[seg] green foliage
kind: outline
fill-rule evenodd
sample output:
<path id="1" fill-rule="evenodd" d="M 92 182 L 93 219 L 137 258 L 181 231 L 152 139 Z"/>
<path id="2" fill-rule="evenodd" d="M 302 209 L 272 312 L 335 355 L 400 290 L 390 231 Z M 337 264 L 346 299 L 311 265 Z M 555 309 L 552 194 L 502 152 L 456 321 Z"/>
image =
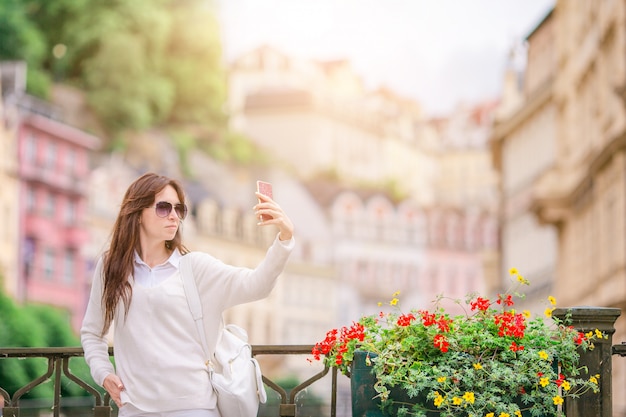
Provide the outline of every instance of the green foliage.
<path id="1" fill-rule="evenodd" d="M 368 363 L 376 377 L 375 389 L 384 409 L 394 410 L 392 415 L 425 416 L 427 408 L 441 416 L 471 415 L 480 416 L 521 416 L 524 411 L 543 416 L 562 416 L 561 406 L 564 397 L 577 397 L 588 391 L 598 392 L 598 375 L 587 375 L 587 369 L 579 365 L 579 350 L 593 349 L 593 339 L 606 337 L 599 331 L 582 334 L 558 319 L 547 322 L 541 317 L 531 318 L 529 312 L 518 312 L 513 309 L 513 294 L 512 290 L 491 300 L 472 294 L 466 299 L 465 314 L 451 316 L 438 302 L 433 312 L 422 310 L 399 311 L 397 292 L 389 303 L 395 310 L 363 317 L 351 326 L 329 331 L 325 340 L 315 345 L 313 353 L 317 360 L 323 357 L 326 364 L 347 373 L 354 359 L 354 351 L 359 350 L 369 352 Z M 399 390 L 407 394 L 412 406 L 398 406 L 396 394 Z M 516 286 L 529 284 L 516 270 L 511 270 Z M 546 314 L 551 316 L 552 308 L 547 308 Z"/>
<path id="2" fill-rule="evenodd" d="M 46 41 L 44 36 L 29 17 L 27 11 L 27 6 L 22 0 L 2 0 L 0 4 L 0 60 L 17 60 L 24 61 L 28 64 L 27 92 L 42 98 L 47 98 L 49 90 L 50 78 L 41 68 L 46 56 Z"/>
<path id="3" fill-rule="evenodd" d="M 226 78 L 221 64 L 222 54 L 219 28 L 212 3 L 205 0 L 144 0 L 122 1 L 98 0 L 4 0 L 0 5 L 0 59 L 24 59 L 28 64 L 28 92 L 43 98 L 47 98 L 51 80 L 74 84 L 85 91 L 91 108 L 107 131 L 109 149 L 123 149 L 126 145 L 124 132 L 159 127 L 167 129 L 202 131 L 202 136 L 195 133 L 187 140 L 173 139 L 181 154 L 181 161 L 185 161 L 192 146 L 208 150 L 220 160 L 241 164 L 263 161 L 256 149 L 242 136 L 227 132 L 227 118 L 223 108 L 226 98 Z"/>
<path id="4" fill-rule="evenodd" d="M 186 1 L 182 2 L 172 1 L 167 8 L 171 21 L 171 29 L 166 52 L 165 71 L 175 87 L 175 97 L 170 119 L 172 123 L 204 123 L 223 124 L 225 120 L 223 108 L 226 97 L 226 81 L 221 65 L 222 50 L 219 35 L 219 27 L 212 10 L 201 1 Z"/>
<path id="5" fill-rule="evenodd" d="M 7 0 L 0 5 L 0 39 L 20 40 L 0 45 L 0 56 L 7 58 L 26 59 L 28 55 L 34 57 L 27 60 L 33 72 L 32 90 L 44 97 L 46 83 L 39 71 L 46 71 L 49 77 L 78 85 L 87 92 L 89 103 L 113 139 L 125 130 L 141 130 L 165 124 L 198 124 L 218 129 L 224 129 L 226 119 L 223 108 L 226 93 L 225 78 L 221 64 L 221 49 L 218 25 L 210 2 L 197 0 L 144 0 L 122 1 L 96 0 Z M 52 52 L 59 44 L 64 54 L 55 56 Z M 5 19 L 11 25 L 3 25 Z"/>
<path id="6" fill-rule="evenodd" d="M 256 162 L 259 163 L 265 161 L 264 156 L 252 142 L 245 136 L 240 134 L 230 132 L 225 135 L 225 141 L 224 145 L 227 150 L 227 152 L 231 157 L 233 162 L 243 165 Z"/>
<path id="7" fill-rule="evenodd" d="M 0 2 L 0 59 L 7 60 L 25 60 L 28 64 L 37 66 L 41 64 L 45 54 L 45 39 L 32 21 L 27 15 L 25 6 L 23 1 L 19 0 L 4 0 Z"/>
<path id="8" fill-rule="evenodd" d="M 239 165 L 263 165 L 267 164 L 269 159 L 266 154 L 257 147 L 249 138 L 242 134 L 234 132 L 228 131 L 218 139 L 199 141 L 199 146 L 212 157 L 216 160 Z"/>
<path id="9" fill-rule="evenodd" d="M 12 299 L 0 290 L 0 347 L 57 347 L 78 346 L 80 342 L 70 327 L 68 314 L 60 309 L 49 306 L 37 305 L 17 306 Z M 47 360 L 42 358 L 30 359 L 0 359 L 0 377 L 1 387 L 11 394 L 28 383 L 45 374 L 48 367 Z M 25 394 L 24 398 L 51 398 L 53 394 L 52 378 Z M 86 381 L 93 383 L 86 363 L 81 359 L 72 359 L 70 368 L 73 374 Z M 61 388 L 64 397 L 89 395 L 77 385 L 63 377 Z"/>
<path id="10" fill-rule="evenodd" d="M 196 142 L 193 136 L 183 131 L 174 131 L 170 133 L 178 152 L 180 165 L 182 170 L 183 174 L 188 177 L 192 177 L 193 175 L 188 159 L 190 151 L 191 151 L 196 147 Z"/>
<path id="11" fill-rule="evenodd" d="M 27 83 L 26 88 L 27 92 L 44 100 L 49 98 L 50 87 L 51 85 L 51 81 L 50 77 L 46 72 L 29 67 L 27 70 Z"/>

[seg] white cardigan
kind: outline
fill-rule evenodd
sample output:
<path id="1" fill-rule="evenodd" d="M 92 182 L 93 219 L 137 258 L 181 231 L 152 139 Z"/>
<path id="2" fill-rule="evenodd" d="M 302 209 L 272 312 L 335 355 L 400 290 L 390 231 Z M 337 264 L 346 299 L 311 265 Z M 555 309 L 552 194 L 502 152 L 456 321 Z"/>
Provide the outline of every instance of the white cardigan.
<path id="1" fill-rule="evenodd" d="M 132 300 L 128 314 L 124 317 L 124 307 L 121 301 L 117 307 L 115 316 L 114 345 L 115 368 L 125 387 L 120 397 L 123 403 L 131 403 L 139 409 L 150 412 L 162 412 L 189 409 L 209 409 L 215 407 L 216 399 L 210 384 L 204 361 L 202 349 L 184 292 L 181 276 L 178 272 L 156 286 L 150 288 L 134 284 L 134 279 L 129 279 L 132 286 Z M 214 334 L 218 332 L 223 311 L 232 306 L 265 298 L 269 295 L 294 246 L 294 239 L 282 243 L 277 237 L 268 250 L 265 259 L 254 269 L 229 266 L 206 253 L 194 252 L 184 255 L 192 258 L 192 266 L 202 300 L 205 330 Z M 108 345 L 106 339 L 100 336 L 104 320 L 102 301 L 103 281 L 102 270 L 103 266 L 101 259 L 96 266 L 89 302 L 81 330 L 81 341 L 90 370 L 95 382 L 102 385 L 106 376 L 115 371 L 108 354 Z"/>

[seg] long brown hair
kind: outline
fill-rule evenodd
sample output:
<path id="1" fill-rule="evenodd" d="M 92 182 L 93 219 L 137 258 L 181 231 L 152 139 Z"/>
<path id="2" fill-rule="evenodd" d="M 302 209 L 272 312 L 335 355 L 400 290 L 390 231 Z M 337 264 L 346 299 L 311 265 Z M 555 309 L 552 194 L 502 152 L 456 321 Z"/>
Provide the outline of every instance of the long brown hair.
<path id="1" fill-rule="evenodd" d="M 132 287 L 128 280 L 133 271 L 134 253 L 136 250 L 141 256 L 140 239 L 140 219 L 143 209 L 149 207 L 154 204 L 156 194 L 163 190 L 168 185 L 173 187 L 177 194 L 180 202 L 185 203 L 185 195 L 181 184 L 173 179 L 152 173 L 146 173 L 134 181 L 129 187 L 126 192 L 113 228 L 109 250 L 105 253 L 103 261 L 104 288 L 102 298 L 102 302 L 105 308 L 104 324 L 102 334 L 106 333 L 114 318 L 116 308 L 121 298 L 127 315 L 132 297 Z M 179 227 L 174 238 L 164 243 L 169 253 L 177 247 L 182 254 L 189 252 L 183 245 Z"/>

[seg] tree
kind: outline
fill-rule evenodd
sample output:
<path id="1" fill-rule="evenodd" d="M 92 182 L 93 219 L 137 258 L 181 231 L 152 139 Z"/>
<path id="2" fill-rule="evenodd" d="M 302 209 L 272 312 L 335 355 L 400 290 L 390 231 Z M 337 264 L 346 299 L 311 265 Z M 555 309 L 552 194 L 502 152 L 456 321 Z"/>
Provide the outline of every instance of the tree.
<path id="1" fill-rule="evenodd" d="M 49 86 L 49 77 L 41 69 L 41 65 L 45 57 L 46 51 L 45 38 L 28 16 L 25 4 L 19 0 L 2 0 L 0 4 L 0 60 L 24 60 L 28 66 L 27 88 L 29 92 L 42 97 L 46 97 Z"/>
<path id="2" fill-rule="evenodd" d="M 81 1 L 63 0 L 27 0 L 31 11 L 30 16 L 45 35 L 49 49 L 58 44 L 67 48 L 65 62 L 68 81 L 77 83 L 87 90 L 90 104 L 113 135 L 127 129 L 141 130 L 165 123 L 196 123 L 221 127 L 225 119 L 222 108 L 225 97 L 225 78 L 220 64 L 221 54 L 218 26 L 211 7 L 206 1 L 192 0 L 135 0 L 131 2 L 102 0 Z M 51 71 L 55 61 L 47 60 L 47 68 Z"/>
<path id="3" fill-rule="evenodd" d="M 172 18 L 172 24 L 166 52 L 165 71 L 175 86 L 175 93 L 173 106 L 169 121 L 173 123 L 188 123 L 223 126 L 225 115 L 223 108 L 226 97 L 226 80 L 221 64 L 222 51 L 219 35 L 219 27 L 212 10 L 205 1 L 191 0 L 179 1 L 175 0 L 168 3 L 168 13 Z"/>
<path id="4" fill-rule="evenodd" d="M 70 327 L 67 313 L 60 309 L 45 305 L 33 305 L 19 306 L 0 289 L 0 346 L 7 347 L 58 347 L 79 346 L 80 342 Z M 0 375 L 1 387 L 11 394 L 38 377 L 44 374 L 47 368 L 47 363 L 45 359 L 35 358 L 20 360 L 19 359 L 0 359 Z M 89 383 L 94 384 L 84 360 L 74 360 L 70 363 L 73 374 Z M 53 394 L 53 387 L 51 383 L 43 383 L 28 393 L 23 398 L 51 398 Z M 61 387 L 63 397 L 80 396 L 89 395 L 75 384 L 64 380 Z"/>

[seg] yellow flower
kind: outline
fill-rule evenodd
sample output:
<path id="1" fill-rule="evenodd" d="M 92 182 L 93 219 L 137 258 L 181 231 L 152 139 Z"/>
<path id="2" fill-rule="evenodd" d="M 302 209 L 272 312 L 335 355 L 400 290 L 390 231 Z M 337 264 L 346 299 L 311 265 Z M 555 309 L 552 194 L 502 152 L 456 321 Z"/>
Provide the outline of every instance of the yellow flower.
<path id="1" fill-rule="evenodd" d="M 444 402 L 444 397 L 438 392 L 437 393 L 436 391 L 434 400 L 434 404 L 436 407 L 440 407 Z"/>
<path id="2" fill-rule="evenodd" d="M 603 336 L 602 332 L 597 329 L 596 328 L 595 333 L 597 338 L 602 339 L 603 337 Z"/>
<path id="3" fill-rule="evenodd" d="M 518 274 L 517 277 L 517 281 L 522 284 L 524 285 L 528 285 L 531 283 L 523 277 L 524 276 Z"/>
<path id="4" fill-rule="evenodd" d="M 546 310 L 544 312 L 545 316 L 549 318 L 553 317 L 552 316 L 552 313 L 554 309 L 555 308 L 546 308 Z"/>
<path id="5" fill-rule="evenodd" d="M 437 381 L 440 383 L 442 383 L 446 381 L 446 377 L 445 376 L 442 376 L 438 377 Z"/>
<path id="6" fill-rule="evenodd" d="M 493 412 L 486 414 L 485 417 L 495 417 L 495 416 Z"/>
<path id="7" fill-rule="evenodd" d="M 463 403 L 463 399 L 458 397 L 453 397 L 452 401 L 453 405 L 461 405 Z"/>
<path id="8" fill-rule="evenodd" d="M 521 411 L 520 410 L 516 410 L 514 414 L 515 414 L 516 417 L 522 417 Z"/>
<path id="9" fill-rule="evenodd" d="M 390 301 L 390 305 L 393 306 L 398 305 L 396 304 L 400 301 L 396 298 L 394 298 Z"/>
<path id="10" fill-rule="evenodd" d="M 508 413 L 503 412 L 501 413 L 500 413 L 499 417 L 510 417 L 510 414 Z"/>
<path id="11" fill-rule="evenodd" d="M 548 298 L 548 302 L 549 301 L 551 305 L 556 305 L 556 300 L 553 296 L 549 296 Z"/>
<path id="12" fill-rule="evenodd" d="M 479 370 L 483 368 L 481 364 L 479 363 L 474 363 L 473 365 L 474 369 Z"/>
<path id="13" fill-rule="evenodd" d="M 548 355 L 545 351 L 540 351 L 538 354 L 541 359 L 546 360 L 547 360 L 549 356 Z"/>
<path id="14" fill-rule="evenodd" d="M 517 275 L 519 273 L 517 269 L 515 268 L 510 268 L 509 272 L 511 276 L 512 275 Z"/>
<path id="15" fill-rule="evenodd" d="M 400 294 L 400 291 L 397 291 L 391 296 L 396 297 Z"/>
<path id="16" fill-rule="evenodd" d="M 558 396 L 553 397 L 553 401 L 554 405 L 559 405 L 563 404 L 564 401 L 562 397 L 557 395 Z"/>
<path id="17" fill-rule="evenodd" d="M 585 336 L 587 339 L 591 339 L 594 335 L 595 334 L 591 331 L 590 331 L 586 333 L 585 332 Z"/>
<path id="18" fill-rule="evenodd" d="M 540 385 L 543 387 L 545 387 L 550 384 L 548 383 L 550 382 L 548 377 L 544 377 L 540 378 Z"/>
<path id="19" fill-rule="evenodd" d="M 475 401 L 475 397 L 473 392 L 467 392 L 463 395 L 463 399 L 469 403 L 473 405 Z"/>
<path id="20" fill-rule="evenodd" d="M 571 386 L 569 382 L 568 381 L 564 381 L 561 386 L 564 391 L 569 391 L 571 388 Z"/>
<path id="21" fill-rule="evenodd" d="M 379 308 L 380 307 L 382 306 L 382 302 L 378 302 L 377 304 Z"/>
<path id="22" fill-rule="evenodd" d="M 528 310 L 524 310 L 522 314 L 525 316 L 523 317 L 530 318 L 531 316 L 531 312 Z"/>
<path id="23" fill-rule="evenodd" d="M 589 381 L 595 384 L 598 384 L 598 381 L 599 375 L 594 375 L 596 376 L 591 376 L 589 379 Z"/>

